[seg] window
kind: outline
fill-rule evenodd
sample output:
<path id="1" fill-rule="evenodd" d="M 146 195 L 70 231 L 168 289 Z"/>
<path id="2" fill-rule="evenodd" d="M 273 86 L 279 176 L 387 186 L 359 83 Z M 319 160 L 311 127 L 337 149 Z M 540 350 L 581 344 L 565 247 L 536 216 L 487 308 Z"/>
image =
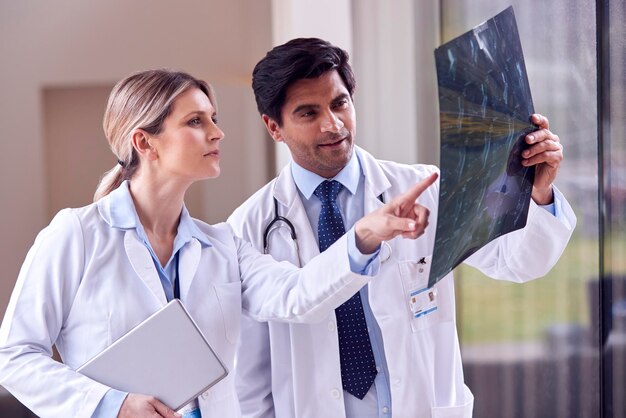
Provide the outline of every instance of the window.
<path id="1" fill-rule="evenodd" d="M 476 417 L 588 417 L 600 415 L 602 368 L 600 329 L 604 325 L 599 296 L 606 276 L 601 276 L 600 251 L 604 240 L 614 256 L 606 258 L 607 273 L 622 274 L 626 270 L 623 258 L 618 262 L 617 254 L 624 254 L 624 239 L 614 232 L 607 242 L 604 229 L 624 231 L 624 209 L 626 172 L 620 177 L 616 166 L 626 167 L 623 148 L 618 151 L 611 140 L 612 167 L 608 169 L 611 187 L 606 195 L 609 208 L 614 212 L 603 228 L 598 202 L 599 190 L 598 175 L 599 169 L 598 112 L 596 40 L 596 1 L 512 1 L 515 12 L 536 111 L 549 117 L 551 129 L 561 137 L 565 155 L 556 184 L 565 195 L 577 214 L 578 225 L 570 244 L 557 265 L 548 276 L 523 285 L 490 280 L 468 266 L 457 269 L 458 317 L 466 380 L 476 399 L 474 413 Z M 505 9 L 511 3 L 497 0 L 463 1 L 441 0 L 442 42 L 447 41 Z M 618 119 L 616 112 L 624 112 L 623 83 L 624 49 L 622 32 L 622 46 L 612 45 L 611 54 L 620 56 L 621 86 L 612 76 L 611 103 L 622 103 L 621 111 L 613 106 L 610 120 Z M 622 307 L 626 326 L 626 298 L 623 303 L 610 304 L 617 313 Z M 611 139 L 619 128 L 623 137 L 623 116 L 619 127 L 612 123 Z M 624 348 L 620 354 L 613 356 L 614 363 L 624 357 Z M 615 28 L 619 18 L 611 13 Z M 623 374 L 614 378 L 623 382 Z"/>

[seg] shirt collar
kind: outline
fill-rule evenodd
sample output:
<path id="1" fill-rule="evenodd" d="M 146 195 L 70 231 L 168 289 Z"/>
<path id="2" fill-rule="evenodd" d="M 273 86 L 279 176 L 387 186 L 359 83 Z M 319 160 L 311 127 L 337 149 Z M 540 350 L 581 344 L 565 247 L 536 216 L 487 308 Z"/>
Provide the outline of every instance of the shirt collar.
<path id="1" fill-rule="evenodd" d="M 129 188 L 129 181 L 124 181 L 118 188 L 109 194 L 110 222 L 112 227 L 120 229 L 136 229 L 138 234 L 142 239 L 147 240 L 143 227 L 139 221 Z M 212 246 L 207 236 L 200 230 L 184 205 L 183 206 L 176 236 L 174 243 L 174 249 L 175 251 L 194 238 L 198 239 L 201 243 L 207 246 Z"/>
<path id="2" fill-rule="evenodd" d="M 211 243 L 206 234 L 201 231 L 194 220 L 190 215 L 185 205 L 182 207 L 181 216 L 178 228 L 178 234 L 176 240 L 180 240 L 181 246 L 189 241 L 193 238 L 197 239 L 203 244 L 207 246 L 211 246 Z M 176 241 L 174 246 L 176 247 Z"/>
<path id="3" fill-rule="evenodd" d="M 310 199 L 317 187 L 325 180 L 337 180 L 353 195 L 356 193 L 358 186 L 361 173 L 360 163 L 355 151 L 353 153 L 348 163 L 336 176 L 331 179 L 327 179 L 316 174 L 302 167 L 292 160 L 291 163 L 291 172 L 295 183 L 299 190 L 306 199 Z"/>

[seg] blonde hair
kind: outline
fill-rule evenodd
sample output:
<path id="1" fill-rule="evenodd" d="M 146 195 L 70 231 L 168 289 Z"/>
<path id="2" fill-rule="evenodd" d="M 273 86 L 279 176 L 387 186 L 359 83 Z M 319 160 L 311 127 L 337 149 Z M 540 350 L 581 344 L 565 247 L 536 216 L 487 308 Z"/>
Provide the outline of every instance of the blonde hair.
<path id="1" fill-rule="evenodd" d="M 94 201 L 101 199 L 119 186 L 124 180 L 131 179 L 139 165 L 139 160 L 133 147 L 131 137 L 134 130 L 139 128 L 152 135 L 156 135 L 161 132 L 165 120 L 170 112 L 173 101 L 181 94 L 191 88 L 198 88 L 206 94 L 217 111 L 217 105 L 213 90 L 209 84 L 186 73 L 164 69 L 157 69 L 144 71 L 133 74 L 118 82 L 110 93 L 103 120 L 103 129 L 112 151 L 117 158 L 117 164 L 103 175 L 94 195 Z"/>

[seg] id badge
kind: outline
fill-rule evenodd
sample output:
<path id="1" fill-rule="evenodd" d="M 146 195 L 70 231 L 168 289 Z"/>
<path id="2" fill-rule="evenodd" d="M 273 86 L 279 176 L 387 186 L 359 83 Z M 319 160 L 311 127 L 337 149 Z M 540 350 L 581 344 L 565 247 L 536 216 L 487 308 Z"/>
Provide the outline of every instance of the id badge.
<path id="1" fill-rule="evenodd" d="M 437 310 L 437 287 L 429 288 L 425 287 L 411 292 L 409 296 L 409 306 L 415 318 L 418 318 L 424 316 Z"/>

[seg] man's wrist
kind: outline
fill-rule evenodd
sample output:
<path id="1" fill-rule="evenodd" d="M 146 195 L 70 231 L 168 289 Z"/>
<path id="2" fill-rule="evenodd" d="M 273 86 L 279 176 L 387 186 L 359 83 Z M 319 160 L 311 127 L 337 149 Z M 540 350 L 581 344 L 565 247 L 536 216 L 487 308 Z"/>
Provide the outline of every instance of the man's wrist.
<path id="1" fill-rule="evenodd" d="M 373 241 L 375 241 L 374 236 L 369 229 L 363 226 L 363 222 L 360 220 L 354 225 L 355 233 L 355 243 L 357 248 L 362 254 L 366 255 L 373 254 L 380 246 Z"/>
<path id="2" fill-rule="evenodd" d="M 532 195 L 531 196 L 535 203 L 540 206 L 552 204 L 554 201 L 554 194 L 552 186 L 551 187 L 541 190 L 537 188 L 533 187 Z"/>

